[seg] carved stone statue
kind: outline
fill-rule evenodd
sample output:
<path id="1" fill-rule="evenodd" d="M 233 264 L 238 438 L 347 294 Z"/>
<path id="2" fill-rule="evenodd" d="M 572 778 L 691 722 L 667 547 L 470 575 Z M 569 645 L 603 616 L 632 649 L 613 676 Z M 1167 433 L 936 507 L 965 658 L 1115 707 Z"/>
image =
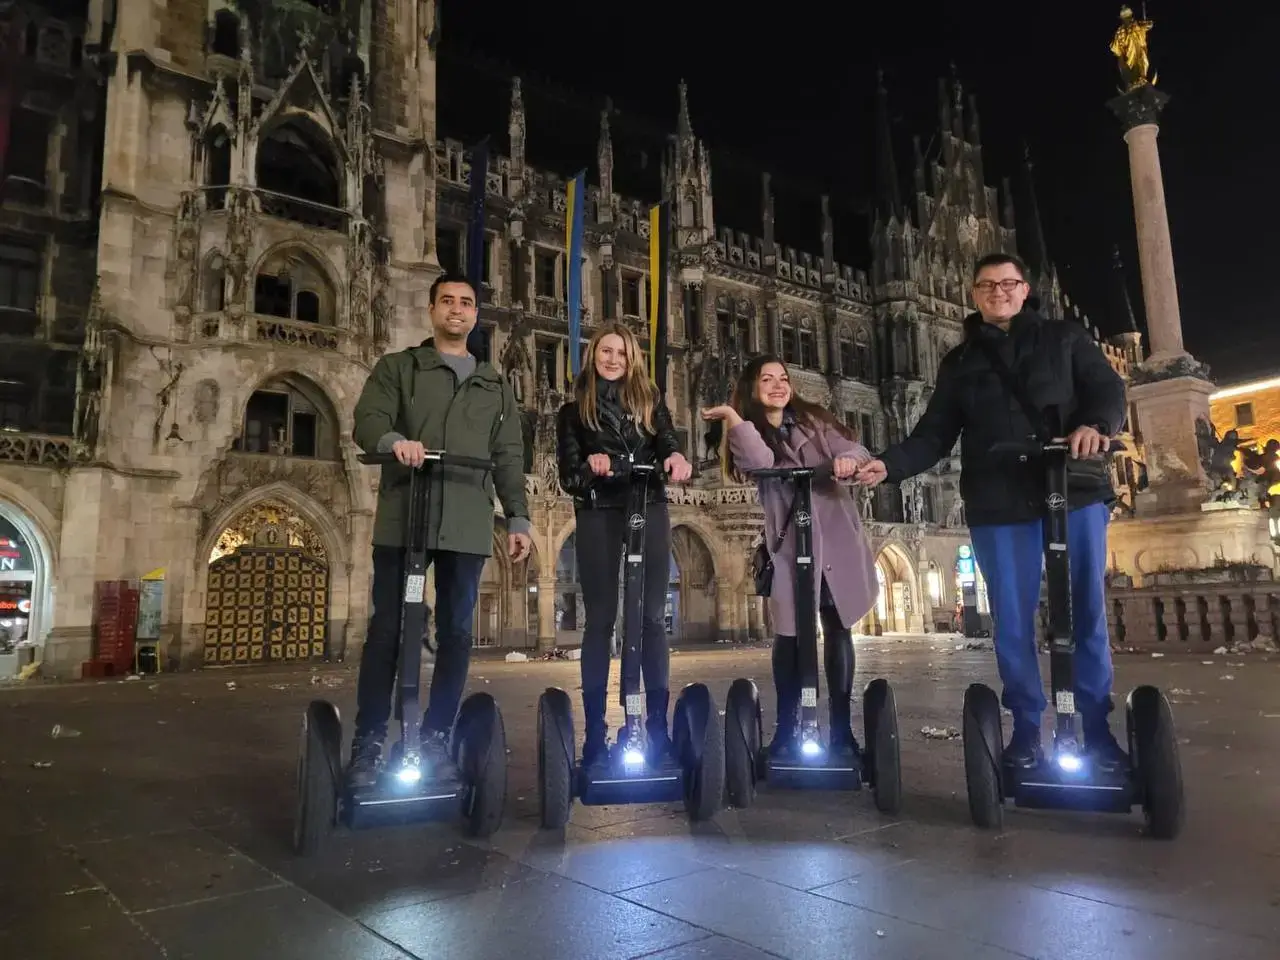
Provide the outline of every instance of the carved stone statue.
<path id="1" fill-rule="evenodd" d="M 1147 35 L 1155 24 L 1149 19 L 1135 19 L 1132 9 L 1126 5 L 1120 9 L 1120 21 L 1109 49 L 1117 59 L 1123 85 L 1122 92 L 1130 92 L 1143 86 L 1155 84 L 1157 77 L 1147 78 L 1150 68 Z"/>
<path id="2" fill-rule="evenodd" d="M 374 270 L 374 293 L 372 305 L 373 339 L 376 345 L 383 346 L 389 342 L 393 309 L 391 304 L 389 291 L 390 281 L 386 265 L 380 259 Z"/>
<path id="3" fill-rule="evenodd" d="M 951 503 L 944 525 L 946 528 L 953 529 L 958 528 L 964 525 L 964 502 L 958 495 Z"/>
<path id="4" fill-rule="evenodd" d="M 1235 489 L 1237 477 L 1234 466 L 1234 459 L 1240 443 L 1238 432 L 1232 428 L 1219 439 L 1216 430 L 1206 418 L 1197 419 L 1196 430 L 1201 465 L 1208 479 L 1209 490 L 1215 500 L 1221 499 L 1224 489 L 1229 493 Z"/>

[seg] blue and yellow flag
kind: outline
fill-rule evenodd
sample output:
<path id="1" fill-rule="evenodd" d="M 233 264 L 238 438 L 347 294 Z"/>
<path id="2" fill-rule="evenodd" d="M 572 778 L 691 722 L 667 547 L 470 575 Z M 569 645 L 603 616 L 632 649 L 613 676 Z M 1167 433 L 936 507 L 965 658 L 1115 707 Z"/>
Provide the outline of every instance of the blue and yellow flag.
<path id="1" fill-rule="evenodd" d="M 570 383 L 575 382 L 580 372 L 582 360 L 581 335 L 582 305 L 581 300 L 582 284 L 583 224 L 584 209 L 586 205 L 585 174 L 583 169 L 566 185 L 566 253 L 567 257 L 566 282 L 567 286 L 566 295 L 568 315 L 568 346 L 570 366 Z"/>
<path id="2" fill-rule="evenodd" d="M 665 395 L 667 384 L 667 357 L 669 329 L 668 278 L 670 227 L 670 203 L 664 202 L 650 208 L 649 263 L 649 372 L 661 395 Z"/>

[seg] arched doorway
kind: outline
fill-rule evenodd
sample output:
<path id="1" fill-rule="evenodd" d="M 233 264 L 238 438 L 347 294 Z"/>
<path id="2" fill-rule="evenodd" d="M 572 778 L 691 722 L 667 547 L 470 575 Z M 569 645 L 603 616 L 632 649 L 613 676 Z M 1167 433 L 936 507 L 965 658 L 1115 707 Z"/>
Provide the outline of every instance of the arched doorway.
<path id="1" fill-rule="evenodd" d="M 299 514 L 279 501 L 267 500 L 253 505 L 229 523 L 219 536 L 209 559 L 204 661 L 208 666 L 315 659 L 326 656 L 329 603 L 329 571 L 327 554 L 321 538 Z"/>
<path id="2" fill-rule="evenodd" d="M 715 641 L 718 636 L 716 601 L 713 590 L 715 579 L 714 561 L 711 552 L 702 536 L 694 529 L 685 525 L 676 525 L 671 532 L 672 551 L 671 578 L 667 602 L 667 628 L 673 642 L 699 643 Z"/>
<path id="3" fill-rule="evenodd" d="M 576 555 L 576 531 L 566 538 L 557 557 L 554 610 L 555 628 L 558 644 L 570 646 L 580 644 L 585 620 L 585 611 L 581 594 Z"/>
<path id="4" fill-rule="evenodd" d="M 890 543 L 883 547 L 876 559 L 876 573 L 878 593 L 875 609 L 879 624 L 883 632 L 903 633 L 910 632 L 913 622 L 918 622 L 918 605 L 922 602 L 916 590 L 909 559 L 897 545 Z"/>
<path id="5" fill-rule="evenodd" d="M 20 670 L 26 661 L 34 658 L 34 648 L 42 644 L 51 616 L 51 574 L 49 558 L 43 538 L 23 512 L 0 500 L 0 678 L 10 676 Z M 33 651 L 29 656 L 23 656 L 26 650 Z"/>

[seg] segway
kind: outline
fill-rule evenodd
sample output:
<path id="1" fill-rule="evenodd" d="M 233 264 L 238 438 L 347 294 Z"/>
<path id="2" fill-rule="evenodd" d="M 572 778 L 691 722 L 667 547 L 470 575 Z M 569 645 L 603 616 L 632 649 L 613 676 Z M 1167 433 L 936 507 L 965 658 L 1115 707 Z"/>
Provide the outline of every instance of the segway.
<path id="1" fill-rule="evenodd" d="M 886 678 L 875 678 L 863 692 L 864 747 L 847 755 L 832 753 L 823 739 L 818 720 L 817 584 L 814 568 L 812 517 L 812 485 L 815 479 L 831 478 L 831 465 L 816 467 L 767 468 L 750 472 L 754 479 L 776 478 L 794 484 L 795 585 L 796 619 L 801 689 L 798 749 L 772 758 L 763 742 L 763 724 L 757 684 L 748 678 L 733 681 L 726 700 L 725 729 L 726 786 L 729 803 L 741 809 L 751 805 L 761 780 L 782 788 L 860 790 L 864 782 L 872 788 L 877 809 L 891 815 L 900 808 L 901 788 L 899 733 L 894 691 Z"/>
<path id="2" fill-rule="evenodd" d="M 991 456 L 1043 464 L 1046 474 L 1046 518 L 1044 524 L 1044 560 L 1047 585 L 1051 699 L 1055 713 L 1052 751 L 1034 768 L 1021 770 L 1002 764 L 1003 742 L 1000 705 L 996 692 L 982 682 L 968 686 L 963 701 L 963 744 L 969 804 L 974 824 L 986 828 L 1001 828 L 1006 799 L 1023 808 L 1060 808 L 1125 813 L 1141 805 L 1151 837 L 1173 839 L 1183 824 L 1183 788 L 1179 753 L 1170 704 L 1158 687 L 1139 685 L 1128 696 L 1126 710 L 1129 764 L 1113 772 L 1094 768 L 1082 746 L 1081 728 L 1074 701 L 1074 643 L 1068 536 L 1067 465 L 1070 448 L 1066 441 L 997 443 L 991 450 Z M 1124 449 L 1113 440 L 1110 450 Z"/>
<path id="3" fill-rule="evenodd" d="M 433 769 L 425 762 L 421 746 L 420 670 L 428 613 L 425 597 L 430 480 L 434 471 L 442 467 L 486 472 L 492 468 L 490 461 L 429 450 L 422 467 L 410 473 L 406 538 L 406 564 L 396 688 L 395 715 L 400 724 L 400 739 L 392 746 L 373 786 L 359 789 L 347 783 L 341 763 L 342 726 L 336 706 L 324 700 L 314 700 L 308 705 L 302 727 L 294 842 L 299 855 L 313 854 L 336 826 L 360 827 L 390 820 L 435 820 L 461 817 L 465 834 L 475 837 L 489 837 L 501 823 L 507 788 L 506 738 L 502 715 L 494 698 L 486 693 L 474 693 L 462 703 L 450 737 L 450 765 Z M 393 454 L 360 455 L 359 460 L 368 466 L 397 463 Z M 475 482 L 482 482 L 483 474 L 475 474 Z"/>
<path id="4" fill-rule="evenodd" d="M 598 761 L 587 767 L 577 760 L 570 698 L 564 690 L 551 686 L 539 697 L 537 725 L 539 794 L 542 827 L 555 830 L 567 824 L 574 796 L 585 806 L 683 801 L 687 816 L 696 822 L 710 819 L 722 806 L 724 778 L 724 744 L 714 697 L 704 683 L 687 684 L 676 700 L 672 725 L 673 751 L 667 756 L 650 761 L 642 708 L 641 679 L 645 574 L 644 569 L 647 493 L 655 465 L 621 462 L 614 474 L 628 479 L 627 527 L 624 546 L 623 643 L 621 658 L 621 691 L 625 719 L 616 740 Z"/>

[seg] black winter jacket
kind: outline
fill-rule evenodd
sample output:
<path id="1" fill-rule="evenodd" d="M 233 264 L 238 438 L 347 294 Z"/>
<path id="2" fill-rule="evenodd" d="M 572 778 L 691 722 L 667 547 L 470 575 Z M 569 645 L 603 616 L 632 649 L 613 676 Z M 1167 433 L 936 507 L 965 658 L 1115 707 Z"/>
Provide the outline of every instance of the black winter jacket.
<path id="1" fill-rule="evenodd" d="M 1053 422 L 1053 408 L 1057 408 L 1064 435 L 1079 426 L 1090 425 L 1109 438 L 1120 432 L 1126 417 L 1125 384 L 1084 329 L 1071 321 L 1052 321 L 1026 309 L 1011 320 L 1007 333 L 974 314 L 965 320 L 966 339 L 941 360 L 934 391 L 920 420 L 908 438 L 879 455 L 887 469 L 887 481 L 897 483 L 927 470 L 950 453 L 958 436 L 961 441 L 961 490 L 968 526 L 1009 524 L 1034 520 L 1044 515 L 1045 484 L 1043 471 L 1036 465 L 991 460 L 987 452 L 996 442 L 1028 439 L 1036 432 L 1015 398 L 1009 394 L 977 340 L 982 337 L 994 345 L 1035 406 Z M 1115 500 L 1106 464 L 1098 461 L 1075 461 L 1068 473 L 1068 501 L 1070 509 Z"/>
<path id="2" fill-rule="evenodd" d="M 593 476 L 587 463 L 588 455 L 599 453 L 609 454 L 617 464 L 631 456 L 637 463 L 653 463 L 659 466 L 671 455 L 681 451 L 668 408 L 659 398 L 653 412 L 654 435 L 647 434 L 641 424 L 621 414 L 618 406 L 602 401 L 596 406 L 601 429 L 594 430 L 582 421 L 576 399 L 567 403 L 559 410 L 557 426 L 557 458 L 560 483 L 565 492 L 574 498 L 576 508 L 625 508 L 628 486 L 624 479 Z M 660 469 L 649 483 L 649 502 L 665 500 L 665 479 Z"/>

